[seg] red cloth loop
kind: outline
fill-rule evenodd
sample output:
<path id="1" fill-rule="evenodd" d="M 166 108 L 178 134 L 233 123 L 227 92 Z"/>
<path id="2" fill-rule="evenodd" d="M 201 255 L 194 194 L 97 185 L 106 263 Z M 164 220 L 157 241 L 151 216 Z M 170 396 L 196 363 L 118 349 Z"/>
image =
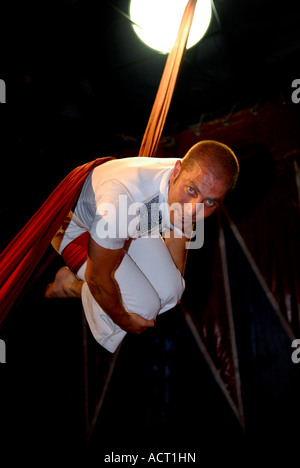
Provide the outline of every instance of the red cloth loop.
<path id="1" fill-rule="evenodd" d="M 73 273 L 77 273 L 80 268 L 85 262 L 87 259 L 87 249 L 88 243 L 89 233 L 90 232 L 86 231 L 71 242 L 64 248 L 61 254 L 66 264 Z"/>

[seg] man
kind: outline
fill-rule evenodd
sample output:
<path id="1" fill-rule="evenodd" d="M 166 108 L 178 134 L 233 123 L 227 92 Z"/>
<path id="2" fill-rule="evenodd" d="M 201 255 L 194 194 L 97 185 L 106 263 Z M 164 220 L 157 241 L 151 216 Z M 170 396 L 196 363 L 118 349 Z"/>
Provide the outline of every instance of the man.
<path id="1" fill-rule="evenodd" d="M 86 317 L 94 337 L 100 344 L 111 352 L 115 351 L 127 332 L 139 333 L 154 325 L 157 314 L 173 308 L 181 298 L 184 290 L 183 276 L 187 253 L 186 244 L 192 233 L 192 224 L 210 215 L 221 205 L 228 191 L 232 190 L 236 182 L 239 170 L 238 161 L 232 150 L 225 145 L 214 141 L 202 141 L 193 146 L 182 159 L 168 158 L 132 158 L 110 161 L 94 169 L 85 182 L 75 208 L 52 242 L 54 247 L 61 254 L 70 268 L 62 267 L 56 275 L 55 281 L 47 286 L 45 297 L 76 297 L 81 298 Z"/>

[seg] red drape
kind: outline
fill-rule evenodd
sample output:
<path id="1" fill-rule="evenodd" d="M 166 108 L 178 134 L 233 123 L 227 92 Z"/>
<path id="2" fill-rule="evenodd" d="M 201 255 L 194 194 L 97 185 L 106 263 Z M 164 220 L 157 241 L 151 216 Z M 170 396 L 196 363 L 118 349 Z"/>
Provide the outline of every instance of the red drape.
<path id="1" fill-rule="evenodd" d="M 67 175 L 51 194 L 40 208 L 0 255 L 0 324 L 2 323 L 10 309 L 20 293 L 47 249 L 54 235 L 77 199 L 83 184 L 86 177 L 93 168 L 101 164 L 114 158 L 108 157 L 106 158 L 99 158 L 76 168 Z"/>

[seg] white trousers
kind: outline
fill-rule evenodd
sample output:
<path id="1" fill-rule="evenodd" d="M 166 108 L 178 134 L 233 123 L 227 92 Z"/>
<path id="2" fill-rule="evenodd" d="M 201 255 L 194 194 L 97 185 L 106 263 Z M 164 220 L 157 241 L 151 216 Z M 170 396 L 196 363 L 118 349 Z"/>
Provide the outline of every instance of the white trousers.
<path id="1" fill-rule="evenodd" d="M 115 274 L 115 279 L 119 286 L 124 306 L 129 313 L 135 313 L 147 319 L 151 319 L 175 306 L 181 298 L 185 287 L 185 282 L 180 272 L 176 267 L 168 249 L 160 235 L 155 238 L 151 237 L 134 239 L 131 243 L 129 248 Z M 86 282 L 84 282 L 82 289 L 82 302 L 86 318 L 92 333 L 97 342 L 110 352 L 114 352 L 127 333 L 113 322 L 111 318 L 103 311 L 92 295 Z M 85 276 L 86 262 L 77 273 L 78 278 L 85 281 Z"/>

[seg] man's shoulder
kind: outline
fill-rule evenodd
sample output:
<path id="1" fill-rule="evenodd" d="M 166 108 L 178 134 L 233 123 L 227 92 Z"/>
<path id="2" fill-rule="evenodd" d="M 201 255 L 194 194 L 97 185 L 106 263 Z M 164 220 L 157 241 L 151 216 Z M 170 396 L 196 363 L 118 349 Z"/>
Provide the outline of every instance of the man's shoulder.
<path id="1" fill-rule="evenodd" d="M 102 196 L 104 192 L 114 194 L 127 193 L 132 200 L 137 201 L 142 201 L 150 198 L 160 191 L 162 180 L 169 177 L 178 158 L 160 158 L 132 157 L 131 158 L 117 159 L 106 163 L 95 169 L 92 176 L 92 186 L 96 199 Z"/>
<path id="2" fill-rule="evenodd" d="M 131 168 L 156 167 L 171 167 L 175 164 L 177 160 L 182 158 L 171 157 L 167 158 L 151 157 L 141 157 L 135 156 L 137 157 L 132 157 L 116 159 L 111 160 L 102 165 L 95 168 L 95 171 L 102 171 L 115 169 L 116 170 L 119 168 L 125 169 L 126 168 Z"/>
<path id="3" fill-rule="evenodd" d="M 176 162 L 180 158 L 157 158 L 135 157 L 129 157 L 131 158 L 117 159 L 113 160 L 95 168 L 92 177 L 92 183 L 94 188 L 99 187 L 108 182 L 119 183 L 123 186 L 128 187 L 136 186 L 159 183 L 159 180 L 163 173 L 172 170 Z"/>

